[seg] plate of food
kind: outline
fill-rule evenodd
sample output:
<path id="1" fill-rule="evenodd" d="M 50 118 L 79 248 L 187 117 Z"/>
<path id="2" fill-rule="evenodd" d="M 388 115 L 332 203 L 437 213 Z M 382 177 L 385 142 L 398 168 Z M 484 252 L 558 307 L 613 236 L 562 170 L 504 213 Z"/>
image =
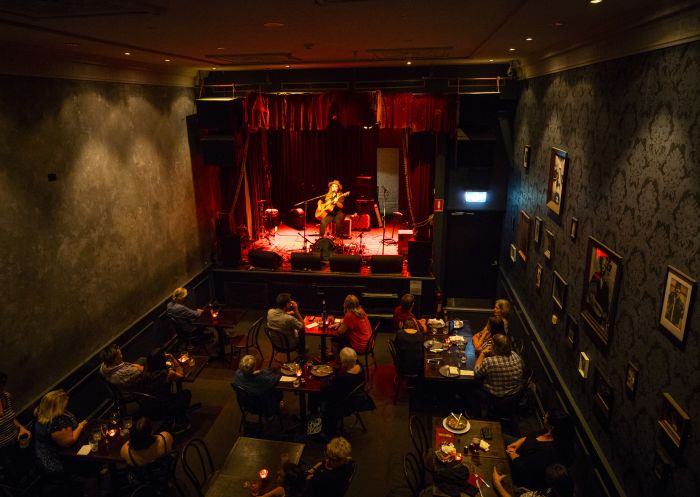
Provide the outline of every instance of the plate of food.
<path id="1" fill-rule="evenodd" d="M 458 367 L 454 366 L 446 365 L 444 365 L 439 368 L 439 373 L 443 376 L 449 378 L 455 378 L 460 376 L 459 369 Z"/>
<path id="2" fill-rule="evenodd" d="M 454 320 L 453 321 L 453 325 L 454 329 L 459 329 L 463 328 L 464 324 L 462 320 L 456 319 Z"/>
<path id="3" fill-rule="evenodd" d="M 456 449 L 453 443 L 443 443 L 439 449 L 435 451 L 436 457 L 442 462 L 447 462 L 452 461 L 456 453 Z"/>
<path id="4" fill-rule="evenodd" d="M 429 350 L 432 353 L 439 353 L 444 351 L 445 349 L 444 345 L 443 345 L 438 342 L 434 344 L 433 344 Z"/>
<path id="5" fill-rule="evenodd" d="M 280 371 L 281 371 L 283 375 L 291 376 L 295 376 L 299 364 L 291 362 L 293 363 L 285 363 L 281 365 Z"/>
<path id="6" fill-rule="evenodd" d="M 325 377 L 333 374 L 333 367 L 326 365 L 316 365 L 311 367 L 310 371 L 312 375 L 319 377 Z"/>
<path id="7" fill-rule="evenodd" d="M 443 419 L 443 427 L 452 433 L 459 434 L 463 434 L 468 432 L 471 428 L 469 420 L 465 416 L 460 417 L 462 418 L 451 415 Z"/>

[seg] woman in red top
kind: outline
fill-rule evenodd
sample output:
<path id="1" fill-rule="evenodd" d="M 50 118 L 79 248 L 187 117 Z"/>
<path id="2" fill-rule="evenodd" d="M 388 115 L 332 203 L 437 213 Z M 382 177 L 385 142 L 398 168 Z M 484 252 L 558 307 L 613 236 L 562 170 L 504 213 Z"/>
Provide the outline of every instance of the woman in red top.
<path id="1" fill-rule="evenodd" d="M 360 353 L 364 353 L 371 336 L 372 331 L 370 323 L 366 313 L 361 306 L 357 297 L 351 294 L 346 297 L 344 301 L 344 318 L 338 329 L 338 334 L 343 337 L 356 352 Z"/>

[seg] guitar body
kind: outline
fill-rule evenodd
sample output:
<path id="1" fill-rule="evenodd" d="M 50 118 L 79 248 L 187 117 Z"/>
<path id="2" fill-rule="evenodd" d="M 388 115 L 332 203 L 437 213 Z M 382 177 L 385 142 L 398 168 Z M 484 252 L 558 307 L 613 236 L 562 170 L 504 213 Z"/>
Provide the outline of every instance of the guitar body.
<path id="1" fill-rule="evenodd" d="M 318 205 L 314 214 L 316 219 L 320 221 L 328 215 L 334 208 L 337 203 L 350 194 L 349 191 L 339 195 L 335 201 L 331 201 L 325 202 L 322 200 L 318 200 Z"/>

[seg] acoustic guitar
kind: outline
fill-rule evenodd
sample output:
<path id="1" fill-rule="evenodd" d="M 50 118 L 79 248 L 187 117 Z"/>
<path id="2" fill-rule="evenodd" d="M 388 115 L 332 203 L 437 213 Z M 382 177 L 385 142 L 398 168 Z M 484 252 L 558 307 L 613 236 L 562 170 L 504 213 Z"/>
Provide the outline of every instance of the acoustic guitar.
<path id="1" fill-rule="evenodd" d="M 338 202 L 340 202 L 342 199 L 350 194 L 350 191 L 338 195 L 334 200 L 330 200 L 326 202 L 319 200 L 317 208 L 315 212 L 315 218 L 320 221 L 330 213 Z"/>

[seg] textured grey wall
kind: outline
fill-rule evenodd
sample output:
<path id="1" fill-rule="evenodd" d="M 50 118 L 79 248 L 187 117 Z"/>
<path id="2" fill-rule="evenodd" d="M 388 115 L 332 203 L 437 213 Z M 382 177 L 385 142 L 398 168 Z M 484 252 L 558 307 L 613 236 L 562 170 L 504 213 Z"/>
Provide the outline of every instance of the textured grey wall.
<path id="1" fill-rule="evenodd" d="M 700 276 L 700 42 L 525 81 L 516 116 L 515 162 L 504 232 L 503 267 L 524 301 L 560 371 L 628 495 L 652 495 L 651 471 L 656 448 L 662 391 L 668 391 L 690 415 L 696 428 L 700 419 L 700 311 L 697 298 L 685 350 L 678 349 L 659 329 L 658 322 L 666 268 L 670 263 L 695 278 Z M 565 310 L 578 318 L 583 288 L 587 239 L 593 235 L 623 256 L 622 284 L 614 333 L 607 352 L 598 348 L 582 328 L 574 354 L 565 346 L 563 325 L 553 332 L 546 322 L 553 310 L 551 291 L 553 269 L 558 271 L 569 283 Z M 555 232 L 556 244 L 552 264 L 545 263 L 541 246 L 534 246 L 531 235 L 528 264 L 509 262 L 508 245 L 516 239 L 510 220 L 522 209 L 545 220 L 544 225 Z M 565 149 L 570 155 L 568 190 L 561 225 L 547 216 L 546 200 L 550 147 Z M 599 368 L 609 378 L 615 390 L 611 424 L 607 428 L 594 416 L 592 398 L 593 378 L 583 381 L 576 373 L 578 352 L 587 351 L 593 368 Z M 695 495 L 700 485 L 700 429 L 692 434 L 678 468 L 672 474 L 668 495 Z M 624 395 L 623 380 L 629 360 L 641 368 L 636 398 L 632 401 Z M 579 237 L 573 242 L 566 236 L 572 216 L 579 218 Z M 522 150 L 527 143 L 532 146 L 530 171 L 522 171 Z M 535 291 L 534 280 L 537 262 L 545 267 L 541 292 Z"/>
<path id="2" fill-rule="evenodd" d="M 64 376 L 149 309 L 166 297 L 173 287 L 201 271 L 208 256 L 197 228 L 193 181 L 185 117 L 194 111 L 192 90 L 34 78 L 0 77 L 0 287 L 4 289 L 0 311 L 0 368 L 10 374 L 10 385 L 20 405 L 30 400 Z M 55 182 L 47 182 L 49 172 L 58 175 Z"/>

